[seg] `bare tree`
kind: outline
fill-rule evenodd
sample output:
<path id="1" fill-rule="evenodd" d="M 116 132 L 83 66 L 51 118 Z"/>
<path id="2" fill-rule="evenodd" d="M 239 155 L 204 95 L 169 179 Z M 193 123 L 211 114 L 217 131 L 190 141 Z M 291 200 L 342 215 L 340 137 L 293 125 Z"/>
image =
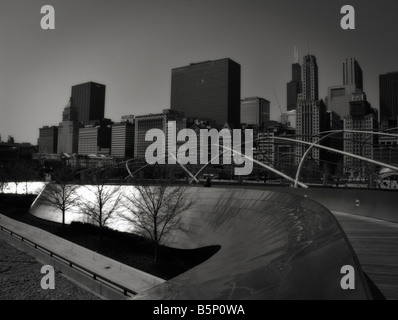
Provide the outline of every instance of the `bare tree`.
<path id="1" fill-rule="evenodd" d="M 60 168 L 59 168 L 53 172 L 53 179 L 46 187 L 42 194 L 41 198 L 43 202 L 50 206 L 60 210 L 62 213 L 62 226 L 65 227 L 65 216 L 67 211 L 75 206 L 79 204 L 78 196 L 76 193 L 76 191 L 79 186 L 69 183 L 73 174 L 73 172 L 69 167 L 65 166 Z"/>
<path id="2" fill-rule="evenodd" d="M 67 211 L 72 208 L 78 205 L 79 203 L 78 197 L 76 193 L 78 186 L 65 183 L 60 183 L 50 182 L 46 187 L 46 188 L 42 194 L 41 199 L 47 204 L 54 208 L 59 209 L 62 213 L 62 226 L 65 227 L 65 216 Z"/>
<path id="3" fill-rule="evenodd" d="M 92 184 L 87 186 L 86 185 L 87 194 L 92 196 L 85 199 L 85 201 L 81 203 L 81 208 L 84 214 L 88 216 L 94 224 L 96 224 L 100 229 L 100 235 L 104 227 L 106 227 L 109 221 L 117 212 L 121 205 L 120 201 L 121 199 L 120 186 L 107 184 L 108 175 L 106 171 L 104 170 L 92 174 Z"/>
<path id="4" fill-rule="evenodd" d="M 122 213 L 119 215 L 135 227 L 135 232 L 140 235 L 150 239 L 154 246 L 154 260 L 157 261 L 158 257 L 158 249 L 164 236 L 182 228 L 181 218 L 183 213 L 194 204 L 194 199 L 189 199 L 186 193 L 186 188 L 179 186 L 170 186 L 164 182 L 159 185 L 151 186 L 145 185 L 135 186 L 135 189 L 125 195 L 123 203 L 128 211 L 127 213 Z"/>

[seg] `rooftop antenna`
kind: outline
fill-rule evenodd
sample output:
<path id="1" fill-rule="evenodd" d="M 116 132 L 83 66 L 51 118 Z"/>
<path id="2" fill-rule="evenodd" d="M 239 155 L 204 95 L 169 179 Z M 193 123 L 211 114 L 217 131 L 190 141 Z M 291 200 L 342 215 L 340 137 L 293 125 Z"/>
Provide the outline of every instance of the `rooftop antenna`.
<path id="1" fill-rule="evenodd" d="M 297 63 L 295 64 L 299 63 L 299 54 L 298 49 L 295 45 L 294 50 L 294 63 Z"/>
<path id="2" fill-rule="evenodd" d="M 310 55 L 310 42 L 311 41 L 307 40 L 308 44 L 308 55 Z"/>

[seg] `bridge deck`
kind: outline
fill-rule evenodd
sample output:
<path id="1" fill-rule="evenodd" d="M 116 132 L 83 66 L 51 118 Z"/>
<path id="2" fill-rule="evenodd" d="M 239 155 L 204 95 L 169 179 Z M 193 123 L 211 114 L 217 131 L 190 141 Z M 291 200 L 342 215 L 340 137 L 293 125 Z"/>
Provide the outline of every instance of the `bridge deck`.
<path id="1" fill-rule="evenodd" d="M 398 300 L 398 223 L 389 222 L 371 218 L 338 212 L 333 212 L 339 221 L 360 261 L 363 270 L 388 300 Z"/>

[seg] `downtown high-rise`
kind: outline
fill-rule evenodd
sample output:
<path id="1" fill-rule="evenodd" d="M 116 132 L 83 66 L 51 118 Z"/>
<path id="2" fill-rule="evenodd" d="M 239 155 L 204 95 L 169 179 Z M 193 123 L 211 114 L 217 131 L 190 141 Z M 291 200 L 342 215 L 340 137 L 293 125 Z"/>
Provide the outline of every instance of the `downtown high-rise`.
<path id="1" fill-rule="evenodd" d="M 383 129 L 394 128 L 398 126 L 398 72 L 392 72 L 379 76 L 380 105 L 380 119 L 381 125 Z"/>
<path id="2" fill-rule="evenodd" d="M 302 77 L 302 92 L 298 95 L 296 119 L 296 131 L 297 139 L 303 141 L 312 143 L 319 139 L 319 135 L 327 126 L 327 112 L 325 103 L 319 100 L 318 83 L 318 67 L 316 57 L 312 55 L 308 55 L 303 58 Z M 298 144 L 296 151 L 296 162 L 298 163 L 309 145 Z M 311 152 L 311 158 L 319 165 L 320 163 L 322 151 L 318 148 L 314 148 Z"/>
<path id="3" fill-rule="evenodd" d="M 295 61 L 292 65 L 292 79 L 287 85 L 287 111 L 289 111 L 296 110 L 297 106 L 298 93 L 299 94 L 300 94 L 302 89 L 302 69 L 298 59 L 298 53 L 296 49 L 295 50 Z"/>
<path id="4" fill-rule="evenodd" d="M 370 104 L 367 100 L 366 95 L 363 91 L 359 91 L 353 95 L 352 100 L 350 103 L 350 116 L 344 118 L 344 130 L 349 131 L 344 133 L 344 151 L 348 153 L 358 155 L 370 159 L 374 159 L 374 146 L 377 141 L 376 135 L 351 132 L 352 130 L 365 132 L 367 131 L 372 132 L 378 130 L 378 114 L 376 109 L 372 108 Z M 344 172 L 350 174 L 350 178 L 365 178 L 368 166 L 362 161 L 345 155 L 344 158 Z"/>
<path id="5" fill-rule="evenodd" d="M 71 94 L 72 100 L 72 105 L 76 108 L 78 116 L 77 119 L 79 122 L 88 123 L 94 121 L 102 120 L 104 118 L 105 104 L 105 96 L 106 86 L 98 83 L 90 82 L 80 84 L 78 85 L 72 86 Z"/>
<path id="6" fill-rule="evenodd" d="M 355 58 L 351 57 L 345 59 L 343 63 L 343 85 L 355 85 L 356 89 L 361 90 L 363 90 L 363 73 L 361 68 L 359 64 Z"/>
<path id="7" fill-rule="evenodd" d="M 172 70 L 171 88 L 171 110 L 184 112 L 185 116 L 189 118 L 214 121 L 218 128 L 222 128 L 226 123 L 233 128 L 239 128 L 240 122 L 241 66 L 231 59 L 227 58 L 213 61 L 207 61 L 199 63 L 193 63 L 187 66 L 176 68 Z"/>
<path id="8" fill-rule="evenodd" d="M 319 96 L 319 92 L 318 67 L 315 55 L 308 55 L 304 57 L 302 69 L 302 99 L 306 100 L 317 101 Z"/>
<path id="9" fill-rule="evenodd" d="M 71 100 L 69 101 L 65 108 L 64 108 L 62 121 L 59 125 L 58 130 L 58 134 L 57 153 L 59 154 L 64 153 L 69 154 L 78 153 L 78 147 L 79 129 L 84 126 L 78 121 L 78 112 L 77 108 L 73 106 Z"/>
<path id="10" fill-rule="evenodd" d="M 270 121 L 270 102 L 263 98 L 255 97 L 245 98 L 245 99 L 241 100 L 241 123 L 249 125 L 255 125 L 259 126 L 265 123 Z"/>
<path id="11" fill-rule="evenodd" d="M 342 65 L 343 85 L 330 86 L 328 89 L 328 98 L 327 102 L 328 110 L 335 112 L 342 118 L 350 116 L 350 103 L 354 94 L 363 92 L 363 73 L 361 68 L 358 62 L 355 58 L 350 57 L 345 59 Z"/>

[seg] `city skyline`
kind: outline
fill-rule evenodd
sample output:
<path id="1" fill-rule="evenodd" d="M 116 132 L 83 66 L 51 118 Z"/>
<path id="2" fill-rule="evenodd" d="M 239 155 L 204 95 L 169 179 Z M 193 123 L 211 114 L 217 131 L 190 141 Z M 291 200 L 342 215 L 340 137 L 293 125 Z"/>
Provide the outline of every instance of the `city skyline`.
<path id="1" fill-rule="evenodd" d="M 0 82 L 0 133 L 3 141 L 11 134 L 17 142 L 37 143 L 40 127 L 58 125 L 62 118 L 62 112 L 70 97 L 70 88 L 77 84 L 92 81 L 106 85 L 105 117 L 117 122 L 121 116 L 129 114 L 139 115 L 159 112 L 170 107 L 171 75 L 172 69 L 203 61 L 229 58 L 240 64 L 242 69 L 241 98 L 257 96 L 271 101 L 271 119 L 276 120 L 279 116 L 278 99 L 284 112 L 286 108 L 286 85 L 291 79 L 291 66 L 294 62 L 294 47 L 298 46 L 300 54 L 299 64 L 307 53 L 316 56 L 319 68 L 319 99 L 325 99 L 328 86 L 343 85 L 342 64 L 347 57 L 354 57 L 362 67 L 365 92 L 372 107 L 379 109 L 379 75 L 398 70 L 396 59 L 397 42 L 394 31 L 398 30 L 398 22 L 394 21 L 398 8 L 397 2 L 383 0 L 374 5 L 357 1 L 350 2 L 356 10 L 356 30 L 343 31 L 340 26 L 342 1 L 321 4 L 314 1 L 256 1 L 219 0 L 198 2 L 174 0 L 145 2 L 141 1 L 102 1 L 98 0 L 70 1 L 53 0 L 47 3 L 55 8 L 55 30 L 40 30 L 42 0 L 18 1 L 4 0 L 0 5 L 1 40 L 4 48 L 0 60 L 2 75 Z"/>

